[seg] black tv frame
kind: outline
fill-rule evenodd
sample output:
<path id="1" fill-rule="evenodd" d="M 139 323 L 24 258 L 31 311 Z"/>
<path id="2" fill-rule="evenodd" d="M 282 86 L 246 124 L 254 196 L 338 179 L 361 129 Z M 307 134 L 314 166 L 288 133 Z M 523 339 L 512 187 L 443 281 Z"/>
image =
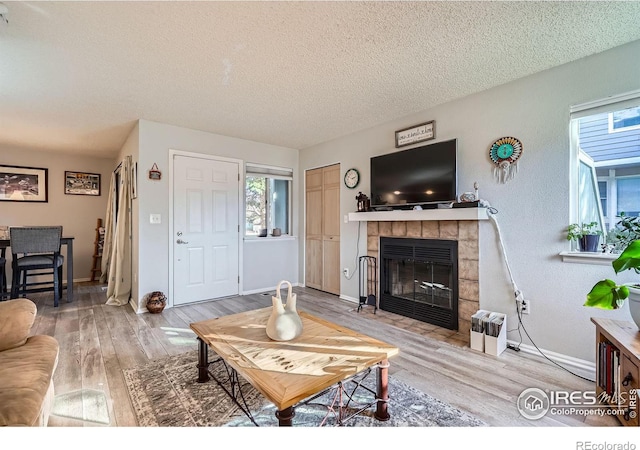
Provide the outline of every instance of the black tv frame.
<path id="1" fill-rule="evenodd" d="M 425 208 L 437 208 L 438 204 L 455 202 L 457 198 L 457 172 L 458 150 L 457 139 L 450 139 L 381 155 L 370 158 L 370 181 L 371 209 L 376 210 L 403 209 L 412 209 L 418 206 Z M 438 173 L 431 173 L 433 180 L 431 187 L 438 187 L 442 188 L 443 193 L 436 197 L 430 198 L 424 193 L 424 198 L 420 198 L 421 192 L 420 188 L 430 188 L 424 180 L 406 184 L 405 188 L 410 189 L 406 195 L 407 199 L 398 199 L 398 201 L 383 201 L 377 196 L 382 195 L 389 197 L 392 187 L 382 188 L 378 185 L 381 167 L 394 171 L 390 174 L 385 174 L 388 179 L 387 183 L 392 183 L 391 179 L 418 179 L 421 171 L 425 174 L 429 174 L 429 167 L 424 166 L 431 161 L 438 163 L 444 170 L 448 169 L 445 177 L 438 181 Z M 429 154 L 424 152 L 437 152 L 448 151 L 447 155 L 433 153 Z M 453 160 L 451 160 L 451 153 L 453 149 Z M 404 186 L 398 185 L 397 190 Z M 420 162 L 420 166 L 415 165 Z"/>

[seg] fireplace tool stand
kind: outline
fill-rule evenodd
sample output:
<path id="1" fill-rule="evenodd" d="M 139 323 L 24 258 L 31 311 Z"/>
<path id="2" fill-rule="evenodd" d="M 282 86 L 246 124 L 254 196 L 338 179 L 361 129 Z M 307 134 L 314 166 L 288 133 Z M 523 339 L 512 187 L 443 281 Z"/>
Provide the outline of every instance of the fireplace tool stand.
<path id="1" fill-rule="evenodd" d="M 359 259 L 359 305 L 357 311 L 358 313 L 366 305 L 374 306 L 374 315 L 379 307 L 379 299 L 377 293 L 378 288 L 377 275 L 377 258 L 370 256 L 361 256 Z"/>

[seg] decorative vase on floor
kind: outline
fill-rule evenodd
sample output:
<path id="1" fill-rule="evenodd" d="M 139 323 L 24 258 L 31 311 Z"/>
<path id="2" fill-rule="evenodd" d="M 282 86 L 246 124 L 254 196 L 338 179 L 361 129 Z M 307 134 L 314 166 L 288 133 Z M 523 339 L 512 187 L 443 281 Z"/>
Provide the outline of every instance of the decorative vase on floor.
<path id="1" fill-rule="evenodd" d="M 272 302 L 273 306 L 272 311 L 267 323 L 266 332 L 269 338 L 278 341 L 289 341 L 299 336 L 303 330 L 302 322 L 297 312 L 296 305 L 297 298 L 295 293 L 292 293 L 292 286 L 289 281 L 283 280 L 277 286 L 276 296 L 272 296 Z M 285 305 L 283 306 L 280 293 L 280 288 L 283 283 L 288 284 L 288 297 Z"/>
<path id="2" fill-rule="evenodd" d="M 166 305 L 166 296 L 162 292 L 158 291 L 154 291 L 148 295 L 146 304 L 147 310 L 151 313 L 161 313 Z"/>

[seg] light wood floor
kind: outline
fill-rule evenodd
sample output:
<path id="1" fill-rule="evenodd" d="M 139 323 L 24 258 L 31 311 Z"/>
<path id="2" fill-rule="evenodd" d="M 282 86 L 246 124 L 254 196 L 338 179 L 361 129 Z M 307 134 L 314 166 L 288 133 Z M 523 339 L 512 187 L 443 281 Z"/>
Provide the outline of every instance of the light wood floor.
<path id="1" fill-rule="evenodd" d="M 336 296 L 308 288 L 294 288 L 299 309 L 396 345 L 401 352 L 391 360 L 390 374 L 412 386 L 474 415 L 492 426 L 599 426 L 618 425 L 616 418 L 549 416 L 533 421 L 522 418 L 516 407 L 516 399 L 524 389 L 532 387 L 554 390 L 594 390 L 594 384 L 572 375 L 539 357 L 509 350 L 496 357 L 473 351 L 454 332 L 383 311 L 373 314 L 373 308 L 368 306 L 358 313 L 356 304 L 341 300 Z M 188 323 L 271 305 L 271 293 L 234 297 L 167 309 L 160 314 L 135 314 L 130 306 L 105 306 L 105 295 L 101 285 L 86 283 L 77 285 L 73 304 L 62 300 L 58 308 L 54 308 L 51 293 L 31 296 L 39 311 L 31 334 L 48 334 L 58 339 L 60 346 L 59 364 L 54 377 L 56 396 L 85 389 L 102 391 L 106 394 L 111 426 L 128 427 L 137 425 L 122 374 L 123 369 L 145 364 L 150 360 L 197 349 L 197 343 Z M 51 416 L 48 426 L 105 426 L 73 419 Z"/>

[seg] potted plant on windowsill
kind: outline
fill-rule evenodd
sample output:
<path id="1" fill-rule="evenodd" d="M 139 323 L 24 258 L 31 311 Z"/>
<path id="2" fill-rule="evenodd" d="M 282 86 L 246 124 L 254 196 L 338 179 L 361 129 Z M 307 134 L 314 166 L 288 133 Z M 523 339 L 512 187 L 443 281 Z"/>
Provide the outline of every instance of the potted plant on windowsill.
<path id="1" fill-rule="evenodd" d="M 584 306 L 594 307 L 609 310 L 619 309 L 623 305 L 625 300 L 629 299 L 629 308 L 632 318 L 640 330 L 640 279 L 632 283 L 618 284 L 609 279 L 604 279 L 595 284 L 587 295 L 587 299 Z M 640 240 L 635 240 L 630 243 L 612 264 L 616 274 L 628 270 L 633 270 L 640 275 Z"/>
<path id="2" fill-rule="evenodd" d="M 583 252 L 596 252 L 598 249 L 599 240 L 603 233 L 598 227 L 597 222 L 593 222 L 580 224 L 572 224 L 567 227 L 567 240 L 578 242 L 580 251 Z"/>

